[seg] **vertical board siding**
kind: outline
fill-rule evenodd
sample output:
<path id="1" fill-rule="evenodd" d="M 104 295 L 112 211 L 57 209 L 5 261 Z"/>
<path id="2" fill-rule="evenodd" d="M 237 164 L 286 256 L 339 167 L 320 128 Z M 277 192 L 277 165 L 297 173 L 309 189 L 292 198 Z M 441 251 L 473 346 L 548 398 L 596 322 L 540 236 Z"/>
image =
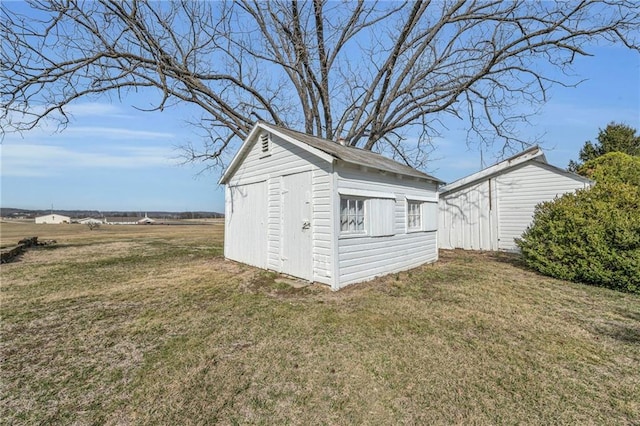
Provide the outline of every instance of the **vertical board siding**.
<path id="1" fill-rule="evenodd" d="M 267 268 L 267 204 L 266 181 L 242 185 L 228 186 L 226 191 L 225 212 L 226 216 L 225 225 L 225 256 L 230 259 L 238 261 L 262 268 Z"/>
<path id="2" fill-rule="evenodd" d="M 282 240 L 281 220 L 282 216 L 282 176 L 305 171 L 312 171 L 312 232 L 313 280 L 319 282 L 331 285 L 332 262 L 331 257 L 331 165 L 303 149 L 272 135 L 269 155 L 263 154 L 260 143 L 255 143 L 228 182 L 229 187 L 237 185 L 266 180 L 268 184 L 264 186 L 266 205 L 266 248 L 264 248 L 262 267 L 287 274 L 282 268 L 282 246 L 287 242 Z M 246 261 L 242 251 L 250 251 L 254 241 L 241 238 L 238 233 L 231 230 L 225 235 L 234 247 L 233 259 L 246 263 L 255 264 Z M 227 224 L 231 221 L 231 217 L 227 215 Z M 227 253 L 225 243 L 225 256 L 231 258 Z M 255 208 L 249 203 L 248 209 Z"/>
<path id="3" fill-rule="evenodd" d="M 513 169 L 506 173 L 497 177 L 496 182 L 498 197 L 499 221 L 498 236 L 498 248 L 502 250 L 518 250 L 514 240 L 520 237 L 532 221 L 535 206 L 544 201 L 549 201 L 568 192 L 572 192 L 585 187 L 585 183 L 572 177 L 558 172 L 542 163 L 530 162 L 521 167 Z"/>
<path id="4" fill-rule="evenodd" d="M 492 250 L 491 239 L 489 181 L 488 179 L 476 184 L 447 194 L 442 194 L 439 200 L 439 228 L 438 243 L 440 248 L 450 249 L 461 248 L 471 250 Z"/>
<path id="5" fill-rule="evenodd" d="M 536 205 L 543 201 L 553 200 L 557 196 L 587 186 L 579 177 L 574 177 L 544 163 L 532 160 L 515 167 L 507 169 L 493 177 L 487 177 L 476 183 L 449 193 L 441 194 L 439 202 L 439 247 L 447 249 L 461 248 L 471 250 L 518 250 L 514 239 L 519 238 L 531 222 Z"/>
<path id="6" fill-rule="evenodd" d="M 368 236 L 341 238 L 337 229 L 338 246 L 339 288 L 349 284 L 370 280 L 376 277 L 412 268 L 438 259 L 436 232 L 420 232 L 406 233 L 406 197 L 437 197 L 436 184 L 406 177 L 400 178 L 393 174 L 383 174 L 376 171 L 361 170 L 355 167 L 340 164 L 335 167 L 337 175 L 337 185 L 340 190 L 372 190 L 395 194 L 396 198 L 393 214 L 388 220 L 393 221 L 394 235 L 376 237 Z"/>
<path id="7" fill-rule="evenodd" d="M 281 177 L 271 177 L 268 182 L 268 214 L 267 237 L 268 241 L 267 254 L 267 268 L 281 273 L 282 264 L 280 254 L 281 252 L 281 241 L 280 237 L 281 217 L 281 188 L 282 186 Z"/>
<path id="8" fill-rule="evenodd" d="M 282 272 L 313 282 L 312 226 L 303 226 L 307 221 L 310 225 L 312 221 L 312 175 L 310 171 L 285 175 L 282 179 L 283 186 L 282 197 L 281 237 Z"/>

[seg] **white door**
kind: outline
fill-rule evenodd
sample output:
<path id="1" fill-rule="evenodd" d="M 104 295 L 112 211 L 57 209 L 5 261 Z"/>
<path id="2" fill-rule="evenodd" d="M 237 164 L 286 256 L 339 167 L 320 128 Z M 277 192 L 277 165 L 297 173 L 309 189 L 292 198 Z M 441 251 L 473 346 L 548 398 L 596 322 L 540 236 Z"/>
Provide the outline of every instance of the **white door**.
<path id="1" fill-rule="evenodd" d="M 311 212 L 311 171 L 283 176 L 282 203 L 282 239 L 281 244 L 282 272 L 297 277 L 312 281 L 312 267 Z"/>
<path id="2" fill-rule="evenodd" d="M 230 186 L 227 193 L 226 206 L 225 247 L 225 257 L 262 268 L 267 268 L 267 223 L 266 181 L 246 185 Z"/>

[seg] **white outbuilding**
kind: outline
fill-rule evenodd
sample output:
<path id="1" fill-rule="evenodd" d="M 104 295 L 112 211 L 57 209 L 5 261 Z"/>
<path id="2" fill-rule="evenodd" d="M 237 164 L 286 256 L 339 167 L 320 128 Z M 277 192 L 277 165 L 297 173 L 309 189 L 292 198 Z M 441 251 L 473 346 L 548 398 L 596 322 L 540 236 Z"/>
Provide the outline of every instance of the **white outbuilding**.
<path id="1" fill-rule="evenodd" d="M 350 284 L 369 280 L 379 276 L 412 268 L 438 259 L 437 240 L 437 191 L 440 180 L 378 154 L 261 122 L 257 122 L 219 181 L 225 185 L 225 231 L 224 252 L 226 258 L 311 281 L 328 285 L 335 290 Z"/>
<path id="2" fill-rule="evenodd" d="M 589 179 L 548 164 L 543 152 L 539 147 L 535 146 L 505 160 L 471 175 L 448 184 L 440 189 L 439 200 L 440 219 L 438 240 L 440 248 L 449 249 L 459 248 L 471 250 L 493 250 L 518 251 L 514 240 L 520 237 L 531 223 L 536 205 L 544 201 L 549 201 L 566 193 L 589 187 L 593 182 Z"/>
<path id="3" fill-rule="evenodd" d="M 52 213 L 47 215 L 40 216 L 35 218 L 35 224 L 54 224 L 71 223 L 71 218 L 67 216 Z"/>
<path id="4" fill-rule="evenodd" d="M 104 223 L 104 220 L 102 219 L 97 219 L 92 217 L 89 217 L 85 218 L 77 220 L 77 223 L 86 225 L 93 224 L 93 225 L 98 224 L 98 225 Z"/>

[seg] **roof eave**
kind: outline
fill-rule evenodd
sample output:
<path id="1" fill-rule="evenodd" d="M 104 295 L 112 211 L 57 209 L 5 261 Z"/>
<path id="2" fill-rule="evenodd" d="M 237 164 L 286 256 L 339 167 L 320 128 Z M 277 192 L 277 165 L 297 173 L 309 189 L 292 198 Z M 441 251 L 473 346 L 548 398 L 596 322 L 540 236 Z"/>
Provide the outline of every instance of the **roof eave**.
<path id="1" fill-rule="evenodd" d="M 242 146 L 240 148 L 228 166 L 223 173 L 218 182 L 219 185 L 226 184 L 231 176 L 246 154 L 248 150 L 249 140 L 250 142 L 260 126 L 260 122 L 257 122 L 243 142 Z"/>
<path id="2" fill-rule="evenodd" d="M 526 162 L 536 159 L 542 163 L 547 164 L 545 155 L 540 148 L 536 146 L 522 152 L 514 156 L 486 168 L 477 172 L 457 180 L 443 187 L 440 193 L 444 194 L 487 178 Z"/>
<path id="3" fill-rule="evenodd" d="M 332 163 L 335 157 L 316 148 L 310 146 L 278 131 L 267 124 L 259 121 L 254 126 L 238 151 L 227 168 L 222 175 L 217 184 L 227 184 L 235 171 L 247 154 L 251 147 L 251 143 L 259 129 L 265 130 L 294 145 L 330 163 Z"/>

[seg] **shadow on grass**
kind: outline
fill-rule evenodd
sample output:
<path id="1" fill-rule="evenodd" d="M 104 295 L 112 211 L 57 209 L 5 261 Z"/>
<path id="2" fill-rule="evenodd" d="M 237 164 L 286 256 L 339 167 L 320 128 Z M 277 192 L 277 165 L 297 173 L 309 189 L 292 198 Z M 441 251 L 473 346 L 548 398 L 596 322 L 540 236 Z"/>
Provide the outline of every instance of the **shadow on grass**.
<path id="1" fill-rule="evenodd" d="M 632 344 L 640 344 L 640 327 L 627 324 L 610 322 L 604 325 L 595 327 L 595 331 L 600 334 L 625 343 Z"/>
<path id="2" fill-rule="evenodd" d="M 525 263 L 522 257 L 519 253 L 507 252 L 495 251 L 497 252 L 487 252 L 487 257 L 492 260 L 500 263 L 504 263 L 517 268 L 528 271 L 533 271 Z"/>
<path id="3" fill-rule="evenodd" d="M 30 251 L 37 251 L 54 250 L 61 247 L 56 243 L 52 243 L 54 244 L 49 243 L 49 244 L 31 246 L 25 248 L 21 251 L 8 258 L 3 260 L 2 264 L 18 263 L 22 262 L 22 259 L 25 254 Z M 15 246 L 9 246 L 11 247 L 3 248 L 2 250 L 12 249 Z"/>

